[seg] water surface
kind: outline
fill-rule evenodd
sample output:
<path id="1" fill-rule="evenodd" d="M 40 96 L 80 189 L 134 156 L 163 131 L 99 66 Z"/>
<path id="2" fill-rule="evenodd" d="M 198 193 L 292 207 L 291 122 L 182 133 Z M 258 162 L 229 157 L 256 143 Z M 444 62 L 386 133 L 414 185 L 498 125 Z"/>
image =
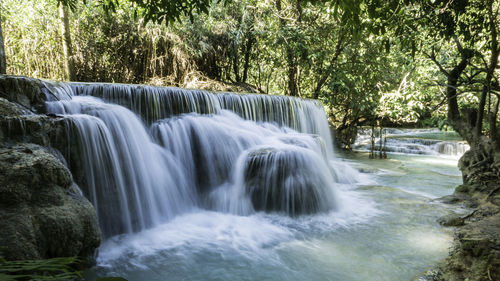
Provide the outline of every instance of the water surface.
<path id="1" fill-rule="evenodd" d="M 462 212 L 455 207 L 440 203 L 434 199 L 452 193 L 455 186 L 461 183 L 456 156 L 434 154 L 430 155 L 390 154 L 388 159 L 368 159 L 368 153 L 350 153 L 341 155 L 332 165 L 346 166 L 344 176 L 353 177 L 353 184 L 338 185 L 340 209 L 326 214 L 293 218 L 284 215 L 259 213 L 247 216 L 240 216 L 205 210 L 197 210 L 178 216 L 170 222 L 138 233 L 115 236 L 105 241 L 99 249 L 98 264 L 86 277 L 90 280 L 97 276 L 121 276 L 130 280 L 409 280 L 435 265 L 447 255 L 452 242 L 452 230 L 438 225 L 436 219 L 453 211 Z"/>

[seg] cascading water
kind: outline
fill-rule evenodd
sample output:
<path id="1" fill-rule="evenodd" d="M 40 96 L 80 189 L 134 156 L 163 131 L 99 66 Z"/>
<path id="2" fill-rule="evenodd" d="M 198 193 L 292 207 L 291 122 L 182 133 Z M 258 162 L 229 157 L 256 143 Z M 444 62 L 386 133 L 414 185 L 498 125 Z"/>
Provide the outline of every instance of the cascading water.
<path id="1" fill-rule="evenodd" d="M 462 180 L 456 166 L 456 157 L 445 157 L 442 153 L 460 153 L 455 137 L 444 137 L 442 132 L 426 132 L 426 137 L 416 136 L 424 132 L 394 131 L 386 146 L 397 152 L 385 160 L 368 159 L 366 153 L 350 154 L 335 157 L 325 113 L 317 102 L 295 98 L 260 95 L 214 94 L 202 91 L 120 84 L 51 83 L 46 82 L 47 112 L 66 116 L 68 136 L 69 147 L 60 147 L 76 180 L 96 208 L 105 239 L 99 250 L 96 267 L 85 273 L 88 281 L 104 276 L 119 276 L 133 280 L 409 280 L 446 256 L 452 237 L 451 232 L 436 224 L 437 217 L 448 214 L 452 207 L 433 200 L 449 193 Z M 359 143 L 358 150 L 368 150 L 365 144 Z"/>
<path id="2" fill-rule="evenodd" d="M 455 132 L 442 132 L 437 129 L 403 129 L 385 128 L 383 131 L 383 138 L 385 138 L 385 144 L 380 145 L 380 134 L 379 130 L 375 130 L 375 150 L 378 151 L 381 145 L 386 152 L 410 154 L 431 155 L 438 155 L 442 154 L 454 157 L 460 157 L 470 148 L 468 144 L 461 139 Z M 371 129 L 367 128 L 358 129 L 358 134 L 353 148 L 358 151 L 370 151 L 371 147 Z"/>
<path id="3" fill-rule="evenodd" d="M 327 144 L 331 144 L 331 137 L 324 111 L 316 101 L 280 96 L 258 95 L 242 95 L 227 93 L 222 93 L 215 95 L 208 92 L 196 90 L 190 90 L 168 87 L 157 87 L 140 85 L 71 83 L 71 90 L 75 95 L 82 96 L 82 95 L 99 97 L 108 102 L 119 104 L 131 110 L 141 116 L 146 123 L 150 124 L 158 120 L 167 118 L 184 113 L 215 114 L 225 109 L 235 113 L 246 120 L 275 123 L 279 126 L 285 126 L 302 133 L 320 134 Z M 68 89 L 68 83 L 62 87 L 63 92 Z M 330 157 L 334 156 L 328 150 Z M 56 92 L 62 92 L 59 88 Z"/>
<path id="4" fill-rule="evenodd" d="M 330 165 L 333 155 L 330 133 L 324 112 L 317 102 L 295 98 L 257 95 L 213 94 L 208 92 L 170 88 L 114 84 L 46 83 L 47 111 L 54 114 L 65 115 L 72 121 L 68 125 L 75 131 L 73 145 L 77 147 L 81 156 L 79 160 L 84 177 L 82 185 L 91 202 L 95 205 L 103 232 L 106 237 L 122 233 L 129 233 L 149 228 L 195 208 L 204 208 L 241 215 L 246 215 L 259 211 L 277 211 L 293 216 L 333 210 L 337 207 L 334 184 L 343 182 L 337 167 Z"/>
<path id="5" fill-rule="evenodd" d="M 176 161 L 170 153 L 153 142 L 139 118 L 127 109 L 117 105 L 107 104 L 96 98 L 76 96 L 69 100 L 54 101 L 46 103 L 49 112 L 71 116 L 72 123 L 77 133 L 77 146 L 81 151 L 81 160 L 86 177 L 85 187 L 91 201 L 95 206 L 103 233 L 107 236 L 127 232 L 137 231 L 165 221 L 194 204 L 196 200 L 194 192 L 182 172 L 176 165 Z"/>

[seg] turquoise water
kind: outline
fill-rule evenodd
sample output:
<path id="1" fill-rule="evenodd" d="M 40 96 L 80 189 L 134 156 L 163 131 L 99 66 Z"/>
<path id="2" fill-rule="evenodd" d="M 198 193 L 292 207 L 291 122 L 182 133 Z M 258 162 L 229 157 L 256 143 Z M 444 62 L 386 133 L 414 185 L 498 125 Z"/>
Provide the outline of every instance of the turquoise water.
<path id="1" fill-rule="evenodd" d="M 70 166 L 77 166 L 84 177 L 82 188 L 95 207 L 105 240 L 99 249 L 96 266 L 85 274 L 86 279 L 93 280 L 100 276 L 121 276 L 130 280 L 409 280 L 434 265 L 447 254 L 452 240 L 452 230 L 440 227 L 435 220 L 457 208 L 439 203 L 436 198 L 451 193 L 461 180 L 455 163 L 468 146 L 436 130 L 411 130 L 391 129 L 385 148 L 392 153 L 389 160 L 369 160 L 366 153 L 334 155 L 330 129 L 323 109 L 317 101 L 282 96 L 218 94 L 194 90 L 117 84 L 46 83 L 44 89 L 50 93 L 46 111 L 67 117 L 82 157 L 70 158 Z M 361 129 L 360 142 L 353 147 L 362 151 L 370 151 L 371 135 Z M 321 212 L 314 215 L 292 216 L 303 212 Z M 255 210 L 278 210 L 282 213 L 263 213 Z"/>
<path id="2" fill-rule="evenodd" d="M 168 223 L 136 234 L 116 236 L 104 242 L 100 249 L 97 266 L 86 275 L 90 281 L 97 276 L 121 276 L 131 280 L 409 280 L 433 266 L 447 255 L 452 242 L 452 230 L 438 225 L 436 218 L 461 209 L 441 203 L 433 199 L 452 193 L 455 186 L 461 183 L 460 173 L 456 167 L 457 158 L 447 156 L 390 154 L 387 160 L 369 160 L 367 153 L 351 153 L 341 155 L 339 161 L 333 165 L 349 165 L 355 169 L 350 176 L 356 177 L 357 183 L 338 186 L 341 205 L 341 210 L 327 214 L 292 218 L 276 214 L 259 213 L 248 216 L 239 216 L 203 210 L 194 211 L 177 217 Z"/>

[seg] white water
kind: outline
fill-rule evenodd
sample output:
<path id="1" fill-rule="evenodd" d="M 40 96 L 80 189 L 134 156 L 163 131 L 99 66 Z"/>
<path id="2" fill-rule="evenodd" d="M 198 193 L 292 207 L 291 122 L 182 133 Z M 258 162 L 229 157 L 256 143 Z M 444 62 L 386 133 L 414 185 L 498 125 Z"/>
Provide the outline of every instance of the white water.
<path id="1" fill-rule="evenodd" d="M 238 215 L 249 215 L 258 211 L 279 212 L 293 216 L 337 210 L 340 206 L 335 192 L 339 185 L 355 181 L 356 172 L 343 165 L 330 165 L 334 160 L 330 134 L 323 109 L 315 102 L 293 98 L 256 95 L 213 94 L 199 91 L 141 86 L 102 84 L 46 84 L 47 112 L 66 116 L 72 121 L 67 124 L 73 132 L 68 142 L 79 150 L 77 159 L 71 159 L 85 176 L 80 185 L 95 207 L 104 236 L 141 231 L 169 221 L 177 216 L 200 208 Z M 345 174 L 353 173 L 347 181 Z"/>
<path id="2" fill-rule="evenodd" d="M 465 142 L 455 132 L 442 132 L 437 129 L 399 129 L 387 128 L 383 130 L 383 136 L 386 140 L 384 151 L 391 153 L 434 155 L 446 155 L 458 158 L 469 149 L 469 145 Z M 368 152 L 371 148 L 371 129 L 367 128 L 363 128 L 358 131 L 357 139 L 353 146 L 354 150 Z M 379 130 L 375 130 L 375 150 L 379 152 L 380 143 Z M 382 139 L 382 147 L 384 141 Z"/>
<path id="3" fill-rule="evenodd" d="M 246 216 L 203 210 L 196 210 L 188 214 L 181 215 L 169 222 L 138 233 L 113 237 L 105 241 L 101 247 L 97 266 L 85 276 L 91 281 L 96 276 L 122 276 L 130 280 L 366 280 L 409 280 L 435 265 L 446 256 L 452 243 L 452 230 L 443 228 L 436 223 L 436 219 L 453 211 L 462 211 L 432 200 L 438 197 L 449 194 L 460 181 L 460 175 L 456 167 L 456 160 L 424 155 L 420 156 L 394 155 L 388 160 L 369 160 L 366 154 L 344 155 L 344 164 L 349 164 L 364 172 L 361 176 L 371 177 L 371 182 L 341 185 L 338 189 L 337 198 L 341 205 L 338 211 L 295 218 L 282 215 L 259 212 Z"/>
<path id="4" fill-rule="evenodd" d="M 437 152 L 429 156 L 396 155 L 394 159 L 368 161 L 366 155 L 353 154 L 335 158 L 325 114 L 317 102 L 293 98 L 258 95 L 211 94 L 206 92 L 142 86 L 99 84 L 46 84 L 51 101 L 46 104 L 49 112 L 66 115 L 72 120 L 68 125 L 73 131 L 70 143 L 79 148 L 81 158 L 69 161 L 79 161 L 86 178 L 80 185 L 97 210 L 100 224 L 106 238 L 99 250 L 98 265 L 86 274 L 86 279 L 92 280 L 99 276 L 119 276 L 135 280 L 407 280 L 434 264 L 445 255 L 451 242 L 451 232 L 436 225 L 436 218 L 449 212 L 450 207 L 431 200 L 450 193 L 460 181 L 455 159 L 442 158 Z"/>

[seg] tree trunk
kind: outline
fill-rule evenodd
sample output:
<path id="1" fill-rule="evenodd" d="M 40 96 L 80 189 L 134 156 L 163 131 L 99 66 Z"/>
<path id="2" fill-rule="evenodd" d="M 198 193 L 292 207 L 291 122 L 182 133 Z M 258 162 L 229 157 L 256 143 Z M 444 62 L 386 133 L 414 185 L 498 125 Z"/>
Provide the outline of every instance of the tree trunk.
<path id="1" fill-rule="evenodd" d="M 298 85 L 298 66 L 296 57 L 294 51 L 286 41 L 285 43 L 285 48 L 287 67 L 287 79 L 288 77 L 287 86 L 287 94 L 291 96 L 299 96 Z M 276 0 L 276 8 L 279 13 L 282 11 L 281 0 Z M 279 18 L 281 28 L 286 27 L 286 21 L 280 15 L 280 20 Z M 301 15 L 299 14 L 299 20 Z M 299 12 L 300 13 L 300 9 Z"/>
<path id="2" fill-rule="evenodd" d="M 331 74 L 333 70 L 334 66 L 335 63 L 343 50 L 345 46 L 343 40 L 344 42 L 344 35 L 342 31 L 341 32 L 336 45 L 334 54 L 332 58 L 329 63 L 327 70 L 323 72 L 323 74 L 319 80 L 318 80 L 317 84 L 313 93 L 313 98 L 318 100 L 321 89 L 326 82 L 328 78 Z"/>
<path id="3" fill-rule="evenodd" d="M 68 8 L 60 2 L 59 7 L 59 14 L 61 21 L 62 42 L 64 55 L 64 64 L 66 79 L 70 81 L 76 81 L 76 75 L 74 66 L 73 55 L 71 40 L 70 30 L 69 23 Z"/>
<path id="4" fill-rule="evenodd" d="M 458 83 L 459 79 L 463 72 L 469 64 L 469 60 L 472 56 L 472 53 L 462 48 L 460 42 L 455 35 L 454 39 L 458 50 L 461 56 L 460 62 L 454 66 L 452 70 L 448 72 L 437 60 L 433 48 L 432 53 L 429 57 L 439 68 L 439 69 L 447 78 L 446 92 L 448 107 L 448 119 L 455 131 L 457 131 L 472 147 L 476 142 L 474 131 L 474 125 L 467 122 L 462 118 L 459 109 L 457 99 L 458 92 L 457 91 Z"/>
<path id="5" fill-rule="evenodd" d="M 297 96 L 299 95 L 298 86 L 298 66 L 296 60 L 295 55 L 293 51 L 290 47 L 287 46 L 287 50 L 286 51 L 287 55 L 288 71 L 288 95 L 293 96 Z"/>
<path id="6" fill-rule="evenodd" d="M 454 67 L 448 75 L 448 80 L 446 89 L 446 93 L 448 101 L 448 118 L 454 130 L 455 130 L 465 139 L 472 145 L 475 141 L 473 127 L 462 119 L 459 111 L 457 99 L 457 94 L 458 80 L 460 76 L 463 72 L 468 64 L 469 57 L 463 54 L 460 63 Z"/>
<path id="7" fill-rule="evenodd" d="M 233 43 L 233 52 L 234 50 L 233 59 L 233 71 L 235 75 L 235 80 L 237 83 L 241 82 L 239 67 L 239 55 L 238 48 L 236 44 L 237 43 Z"/>
<path id="8" fill-rule="evenodd" d="M 0 17 L 0 74 L 6 74 L 6 59 L 4 46 L 4 42 L 2 30 L 1 21 L 1 14 Z"/>
<path id="9" fill-rule="evenodd" d="M 482 133 L 482 129 L 484 114 L 484 110 L 486 102 L 486 97 L 491 91 L 491 84 L 492 86 L 495 70 L 498 63 L 498 58 L 500 51 L 498 47 L 497 32 L 495 20 L 492 9 L 493 1 L 488 1 L 488 6 L 489 24 L 491 31 L 491 53 L 489 65 L 486 65 L 486 78 L 485 83 L 482 90 L 480 102 L 478 107 L 478 111 L 476 123 L 475 133 L 478 138 Z"/>
<path id="10" fill-rule="evenodd" d="M 248 71 L 250 66 L 250 57 L 252 48 L 255 40 L 252 34 L 249 33 L 248 36 L 245 53 L 244 60 L 244 65 L 242 81 L 244 83 L 246 83 L 248 75 Z"/>
<path id="11" fill-rule="evenodd" d="M 497 126 L 497 116 L 499 109 L 500 98 L 498 95 L 492 112 L 490 112 L 490 117 L 489 115 L 490 121 L 490 131 L 491 139 L 494 145 L 495 149 L 500 149 L 500 143 L 498 131 Z"/>

